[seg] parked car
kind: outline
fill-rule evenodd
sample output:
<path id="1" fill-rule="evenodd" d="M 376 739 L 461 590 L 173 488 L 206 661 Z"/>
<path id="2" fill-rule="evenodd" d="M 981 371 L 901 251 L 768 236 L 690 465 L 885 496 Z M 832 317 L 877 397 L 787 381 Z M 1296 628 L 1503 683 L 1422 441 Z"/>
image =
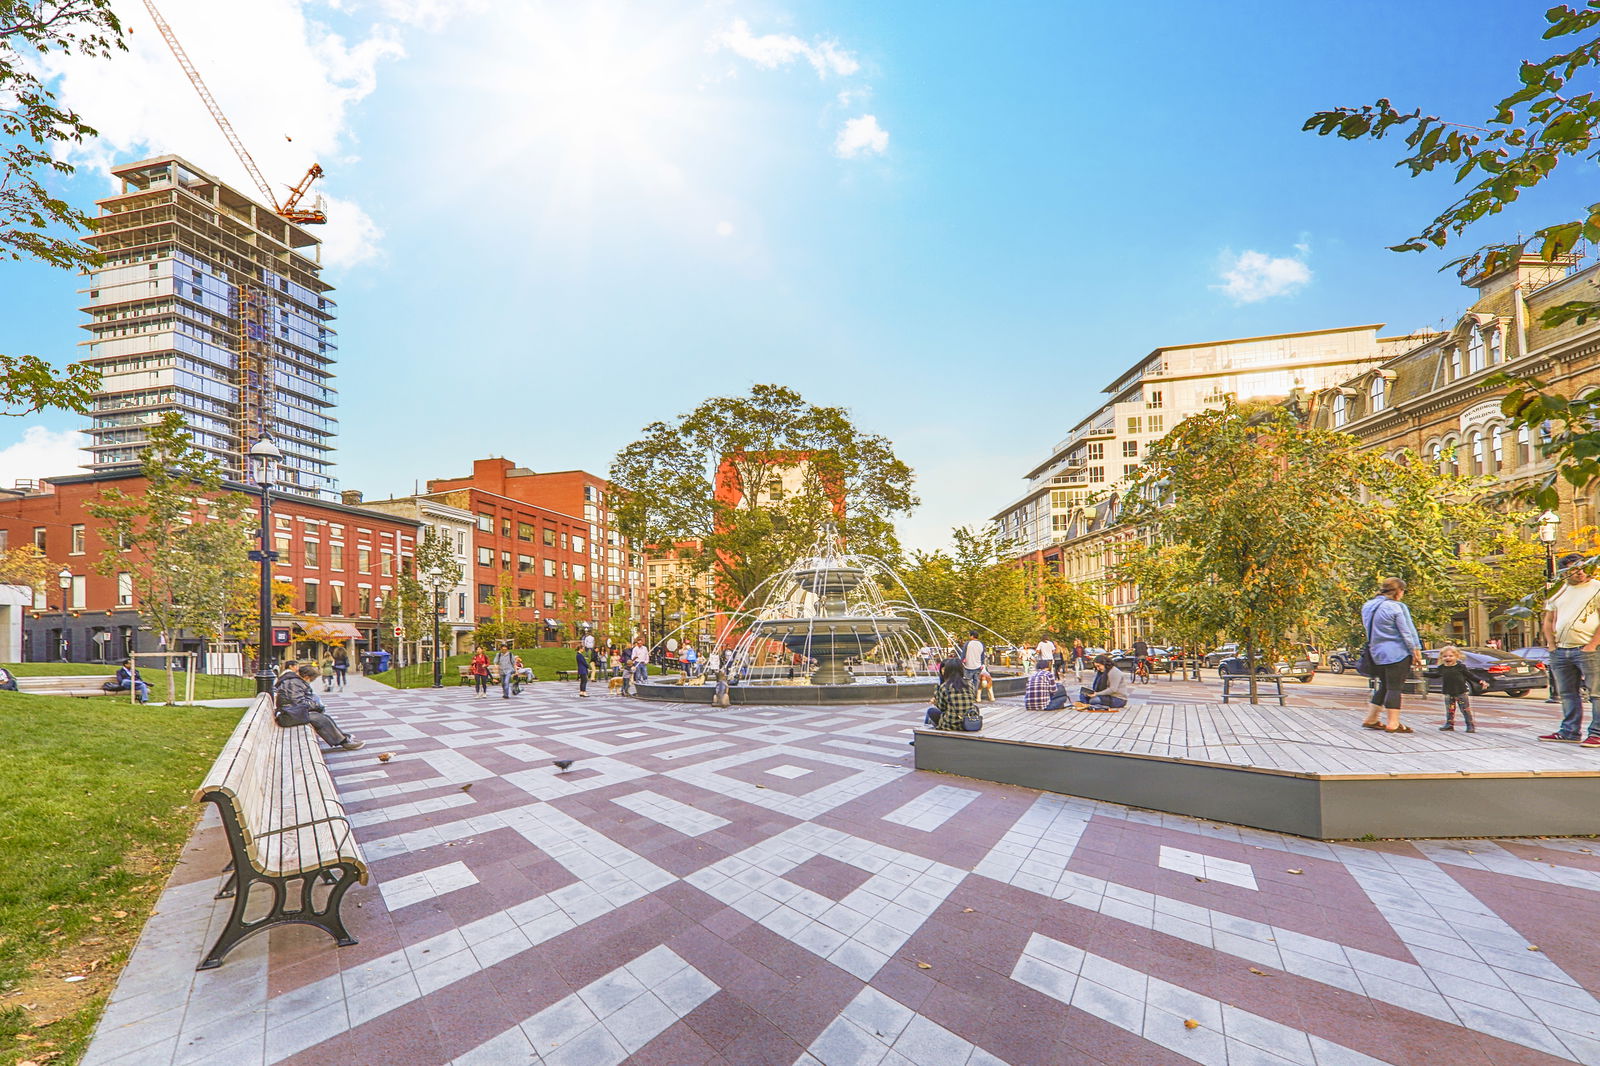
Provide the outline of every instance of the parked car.
<path id="1" fill-rule="evenodd" d="M 1149 646 L 1147 650 L 1151 664 L 1150 668 L 1153 673 L 1166 673 L 1170 671 L 1169 660 L 1169 651 L 1166 647 Z M 1131 651 L 1116 650 L 1110 653 L 1113 660 L 1113 664 L 1124 671 L 1131 672 L 1135 669 L 1135 657 Z"/>
<path id="2" fill-rule="evenodd" d="M 1274 673 L 1306 683 L 1310 682 L 1317 670 L 1319 654 L 1308 650 L 1303 645 L 1290 650 L 1288 654 L 1271 659 L 1263 658 L 1257 660 L 1256 673 Z M 1239 655 L 1224 659 L 1217 664 L 1219 676 L 1247 674 L 1248 668 L 1246 656 Z"/>
<path id="3" fill-rule="evenodd" d="M 1462 648 L 1462 659 L 1475 683 L 1477 693 L 1498 692 L 1510 697 L 1521 697 L 1534 688 L 1547 687 L 1548 683 L 1544 668 L 1541 664 L 1518 655 L 1494 649 L 1482 648 Z M 1424 678 L 1428 692 L 1443 692 L 1438 670 L 1438 650 L 1424 650 Z"/>
<path id="4" fill-rule="evenodd" d="M 1550 651 L 1547 647 L 1539 646 L 1514 649 L 1510 653 L 1537 663 L 1544 669 L 1548 670 Z"/>
<path id="5" fill-rule="evenodd" d="M 1240 656 L 1243 650 L 1237 642 L 1231 642 L 1222 645 L 1205 655 L 1204 659 L 1206 667 L 1218 667 L 1224 660 Z"/>
<path id="6" fill-rule="evenodd" d="M 1346 648 L 1339 648 L 1327 653 L 1325 664 L 1330 672 L 1337 675 L 1345 672 L 1354 670 L 1359 658 L 1359 650 L 1353 650 Z"/>

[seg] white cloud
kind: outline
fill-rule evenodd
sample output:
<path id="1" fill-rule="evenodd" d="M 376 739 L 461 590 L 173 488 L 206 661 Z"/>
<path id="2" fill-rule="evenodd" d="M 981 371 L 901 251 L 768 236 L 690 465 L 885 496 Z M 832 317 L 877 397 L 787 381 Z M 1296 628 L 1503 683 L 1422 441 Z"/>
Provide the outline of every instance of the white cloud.
<path id="1" fill-rule="evenodd" d="M 46 477 L 76 474 L 83 472 L 78 468 L 90 460 L 88 454 L 81 450 L 88 442 L 87 437 L 78 430 L 53 431 L 41 426 L 32 426 L 25 430 L 21 440 L 0 449 L 0 486 L 11 487 L 17 480 L 28 479 L 36 481 Z"/>
<path id="2" fill-rule="evenodd" d="M 882 155 L 887 151 L 889 133 L 880 127 L 874 115 L 868 114 L 845 121 L 838 134 L 834 146 L 834 153 L 842 158 L 859 158 L 870 155 Z"/>
<path id="3" fill-rule="evenodd" d="M 348 37 L 312 17 L 313 0 L 260 0 L 250 5 L 219 4 L 211 0 L 162 0 L 163 15 L 274 191 L 280 198 L 318 161 L 329 172 L 312 193 L 340 189 L 340 163 L 351 158 L 351 111 L 376 88 L 380 65 L 404 56 L 400 24 L 434 28 L 453 13 L 472 8 L 473 0 L 388 0 Z M 126 4 L 118 9 L 128 30 L 127 51 L 106 62 L 53 52 L 42 60 L 48 73 L 60 78 L 58 93 L 63 103 L 88 117 L 100 132 L 98 139 L 73 149 L 73 161 L 101 167 L 169 152 L 179 154 L 254 198 L 260 196 L 142 5 Z M 359 207 L 330 195 L 329 200 L 349 210 L 345 218 L 330 209 L 330 223 L 318 234 L 325 239 L 324 263 L 336 269 L 373 258 L 381 231 Z M 361 7 L 351 4 L 347 19 Z"/>
<path id="4" fill-rule="evenodd" d="M 724 220 L 718 222 L 715 228 L 717 235 L 721 237 L 727 237 L 732 236 L 735 231 L 734 225 L 729 221 Z"/>
<path id="5" fill-rule="evenodd" d="M 850 76 L 861 68 L 853 54 L 842 49 L 835 40 L 821 39 L 808 42 L 794 35 L 782 34 L 753 35 L 746 20 L 736 18 L 730 28 L 713 36 L 708 44 L 709 50 L 725 49 L 766 69 L 786 66 L 798 59 L 803 59 L 812 65 L 821 79 L 831 75 Z"/>
<path id="6" fill-rule="evenodd" d="M 1220 290 L 1237 304 L 1251 303 L 1270 298 L 1292 294 L 1311 282 L 1313 273 L 1304 260 L 1310 251 L 1308 244 L 1295 244 L 1296 257 L 1275 257 L 1255 250 L 1247 250 L 1235 256 L 1229 251 L 1223 253 L 1220 274 L 1223 283 L 1212 287 Z"/>

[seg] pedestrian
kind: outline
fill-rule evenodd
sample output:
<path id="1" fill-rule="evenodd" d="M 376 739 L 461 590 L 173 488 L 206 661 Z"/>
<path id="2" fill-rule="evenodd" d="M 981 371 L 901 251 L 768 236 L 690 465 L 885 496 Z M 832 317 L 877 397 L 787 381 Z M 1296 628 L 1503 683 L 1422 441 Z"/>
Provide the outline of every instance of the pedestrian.
<path id="1" fill-rule="evenodd" d="M 495 665 L 499 672 L 503 699 L 510 699 L 512 692 L 512 686 L 517 677 L 516 659 L 509 641 L 502 641 L 499 645 L 495 661 Z"/>
<path id="2" fill-rule="evenodd" d="M 1463 662 L 1460 649 L 1452 645 L 1447 645 L 1438 651 L 1438 671 L 1446 703 L 1444 724 L 1440 727 L 1440 731 L 1453 731 L 1456 712 L 1460 710 L 1464 723 L 1464 732 L 1475 733 L 1475 725 L 1470 709 L 1469 694 L 1474 686 L 1474 679 Z"/>
<path id="3" fill-rule="evenodd" d="M 969 630 L 969 638 L 962 649 L 962 662 L 967 683 L 975 694 L 979 683 L 979 675 L 984 664 L 985 654 L 985 645 L 979 638 L 978 629 Z"/>
<path id="4" fill-rule="evenodd" d="M 489 660 L 483 647 L 480 645 L 475 647 L 475 651 L 469 665 L 469 674 L 473 679 L 475 698 L 487 694 L 489 679 Z"/>
<path id="5" fill-rule="evenodd" d="M 630 654 L 630 660 L 633 671 L 633 680 L 635 685 L 643 684 L 647 681 L 650 653 L 642 636 L 635 638 Z"/>
<path id="6" fill-rule="evenodd" d="M 295 673 L 281 678 L 275 688 L 275 721 L 280 727 L 287 728 L 310 724 L 321 739 L 331 747 L 343 750 L 356 750 L 364 746 L 364 742 L 341 730 L 325 712 L 325 708 L 312 686 L 319 674 L 319 666 L 308 662 L 298 667 Z"/>
<path id="7" fill-rule="evenodd" d="M 127 691 L 131 689 L 134 693 L 137 701 L 142 704 L 148 702 L 149 686 L 142 678 L 142 674 L 135 668 L 131 658 L 126 658 L 122 662 L 115 676 L 115 691 Z M 14 682 L 12 688 L 16 687 Z"/>
<path id="8" fill-rule="evenodd" d="M 1378 594 L 1367 601 L 1361 609 L 1362 622 L 1367 634 L 1367 647 L 1376 669 L 1376 683 L 1362 727 L 1394 733 L 1411 733 L 1412 729 L 1400 722 L 1402 690 L 1414 667 L 1420 671 L 1422 664 L 1420 641 L 1409 610 L 1402 602 L 1407 585 L 1400 577 L 1387 577 L 1380 582 Z M 1386 723 L 1379 721 L 1380 715 L 1386 715 Z"/>
<path id="9" fill-rule="evenodd" d="M 1071 656 L 1074 673 L 1080 676 L 1087 663 L 1087 651 L 1082 639 L 1075 639 L 1072 646 Z"/>
<path id="10" fill-rule="evenodd" d="M 698 652 L 692 643 L 685 643 L 680 657 L 684 667 L 685 678 L 691 678 L 698 675 Z"/>
<path id="11" fill-rule="evenodd" d="M 1126 706 L 1129 698 L 1127 674 L 1116 666 L 1108 654 L 1101 653 L 1091 661 L 1096 674 L 1090 685 L 1080 688 L 1078 701 L 1092 708 L 1119 709 Z"/>
<path id="12" fill-rule="evenodd" d="M 969 681 L 969 673 L 962 659 L 951 657 L 941 664 L 940 681 L 935 690 L 932 705 L 925 710 L 925 726 L 947 731 L 964 731 L 967 716 L 976 713 L 977 686 Z"/>
<path id="13" fill-rule="evenodd" d="M 335 649 L 333 655 L 333 663 L 335 675 L 335 683 L 338 690 L 342 692 L 346 686 L 349 667 L 349 658 L 347 650 L 341 646 Z"/>
<path id="14" fill-rule="evenodd" d="M 587 687 L 589 682 L 592 664 L 590 658 L 586 656 L 583 649 L 579 647 L 576 654 L 576 667 L 579 684 L 579 697 L 588 697 Z"/>
<path id="15" fill-rule="evenodd" d="M 1600 657 L 1595 654 L 1600 642 L 1600 583 L 1589 575 L 1587 559 L 1581 553 L 1569 553 L 1559 561 L 1564 585 L 1547 599 L 1543 616 L 1543 630 L 1546 643 L 1550 649 L 1549 674 L 1558 686 L 1563 708 L 1563 717 L 1558 731 L 1537 738 L 1542 741 L 1581 743 L 1585 747 L 1600 748 L 1600 701 L 1593 698 L 1600 680 Z M 1585 689 L 1591 694 L 1592 707 L 1588 735 L 1583 738 L 1583 700 Z"/>
<path id="16" fill-rule="evenodd" d="M 335 673 L 334 662 L 331 654 L 325 654 L 320 661 L 319 670 L 323 685 L 323 691 L 327 693 L 333 690 Z"/>
<path id="17" fill-rule="evenodd" d="M 1053 663 L 1057 654 L 1056 643 L 1046 635 L 1041 637 L 1035 648 L 1035 658 L 1037 662 Z"/>
<path id="18" fill-rule="evenodd" d="M 1024 710 L 1043 710 L 1055 711 L 1064 707 L 1068 696 L 1065 686 L 1057 679 L 1052 658 L 1042 656 L 1036 660 L 1034 673 L 1029 677 L 1025 691 Z"/>

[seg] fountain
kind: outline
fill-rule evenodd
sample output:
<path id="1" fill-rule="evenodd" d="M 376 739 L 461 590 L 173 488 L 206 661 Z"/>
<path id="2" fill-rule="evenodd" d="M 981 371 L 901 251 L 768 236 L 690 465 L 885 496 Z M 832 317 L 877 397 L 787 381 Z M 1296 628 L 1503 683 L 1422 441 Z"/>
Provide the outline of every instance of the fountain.
<path id="1" fill-rule="evenodd" d="M 825 527 L 809 553 L 761 584 L 736 611 L 690 620 L 667 636 L 670 649 L 704 631 L 717 632 L 716 646 L 703 657 L 708 669 L 704 677 L 654 676 L 637 693 L 641 699 L 686 702 L 711 702 L 717 672 L 727 675 L 731 702 L 747 704 L 896 703 L 931 699 L 938 663 L 976 628 L 989 648 L 1012 646 L 1013 642 L 959 616 L 947 616 L 955 632 L 918 604 L 893 569 L 875 557 L 842 552 L 835 530 Z M 992 654 L 989 668 L 997 695 L 1020 692 L 1026 681 L 1021 663 L 996 664 Z"/>

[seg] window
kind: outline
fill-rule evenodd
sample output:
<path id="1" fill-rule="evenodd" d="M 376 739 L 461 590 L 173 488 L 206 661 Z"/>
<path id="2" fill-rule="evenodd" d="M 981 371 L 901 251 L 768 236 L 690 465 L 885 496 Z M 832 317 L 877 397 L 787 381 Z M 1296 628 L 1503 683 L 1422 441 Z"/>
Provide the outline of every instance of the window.
<path id="1" fill-rule="evenodd" d="M 330 569 L 336 571 L 344 571 L 344 546 L 341 544 L 330 544 Z"/>
<path id="2" fill-rule="evenodd" d="M 556 604 L 556 600 L 554 592 L 548 591 L 543 592 L 543 606 L 546 608 L 554 608 Z"/>
<path id="3" fill-rule="evenodd" d="M 487 533 L 492 533 L 494 529 L 494 515 L 491 513 L 483 513 L 479 512 L 476 517 L 478 530 Z"/>
<path id="4" fill-rule="evenodd" d="M 494 595 L 494 586 L 490 584 L 478 584 L 478 604 L 492 604 Z"/>
<path id="5" fill-rule="evenodd" d="M 517 525 L 517 536 L 519 540 L 529 542 L 534 541 L 534 528 L 530 523 L 520 522 Z"/>
<path id="6" fill-rule="evenodd" d="M 488 567 L 493 566 L 493 554 L 492 550 L 486 547 L 479 547 L 476 552 L 477 566 Z"/>
<path id="7" fill-rule="evenodd" d="M 1490 365 L 1499 364 L 1503 359 L 1503 347 L 1504 337 L 1502 329 L 1496 328 L 1490 332 L 1488 343 L 1488 361 Z"/>
<path id="8" fill-rule="evenodd" d="M 393 557 L 391 553 L 384 551 L 380 553 L 380 576 L 388 577 L 393 575 Z"/>
<path id="9" fill-rule="evenodd" d="M 1481 433 L 1474 430 L 1469 437 L 1470 459 L 1467 472 L 1472 475 L 1484 473 L 1486 469 L 1484 445 Z"/>
<path id="10" fill-rule="evenodd" d="M 316 541 L 306 541 L 304 545 L 305 566 L 309 568 L 318 568 L 320 565 L 320 544 Z"/>
<path id="11" fill-rule="evenodd" d="M 333 615 L 344 615 L 343 599 L 344 587 L 338 584 L 331 584 L 329 590 L 329 613 Z"/>
<path id="12" fill-rule="evenodd" d="M 517 568 L 519 573 L 530 574 L 534 572 L 535 568 L 535 562 L 534 558 L 526 555 L 518 555 L 518 566 Z"/>
<path id="13" fill-rule="evenodd" d="M 372 590 L 367 587 L 360 587 L 357 591 L 357 614 L 361 616 L 369 616 L 371 613 L 372 601 Z"/>
<path id="14" fill-rule="evenodd" d="M 465 618 L 467 614 L 467 593 L 461 592 L 457 594 L 457 618 Z"/>
<path id="15" fill-rule="evenodd" d="M 74 575 L 71 580 L 71 608 L 77 610 L 85 609 L 86 593 L 86 576 L 80 575 Z"/>
<path id="16" fill-rule="evenodd" d="M 1489 431 L 1493 469 L 1497 472 L 1504 464 L 1504 427 L 1494 426 Z"/>
<path id="17" fill-rule="evenodd" d="M 1066 490 L 1052 490 L 1050 494 L 1050 502 L 1052 510 L 1064 510 L 1071 506 L 1069 492 Z"/>
<path id="18" fill-rule="evenodd" d="M 1146 398 L 1145 405 L 1147 409 L 1154 410 L 1162 409 L 1163 405 L 1163 395 L 1162 390 L 1155 389 L 1149 391 Z"/>
<path id="19" fill-rule="evenodd" d="M 547 527 L 542 529 L 542 541 L 545 546 L 553 548 L 556 544 L 556 535 L 555 530 Z"/>
<path id="20" fill-rule="evenodd" d="M 307 582 L 304 586 L 304 611 L 312 614 L 319 612 L 319 584 L 315 582 Z"/>
<path id="21" fill-rule="evenodd" d="M 1164 433 L 1164 415 L 1153 415 L 1146 418 L 1146 428 L 1149 433 Z"/>
<path id="22" fill-rule="evenodd" d="M 283 536 L 278 536 L 274 538 L 274 549 L 278 554 L 281 561 L 288 563 L 291 550 L 291 541 L 289 537 Z"/>
<path id="23" fill-rule="evenodd" d="M 554 559 L 544 559 L 542 562 L 543 573 L 546 578 L 553 578 L 556 572 Z"/>
<path id="24" fill-rule="evenodd" d="M 371 574 L 371 552 L 369 548 L 363 547 L 357 547 L 357 572 L 361 574 Z"/>
<path id="25" fill-rule="evenodd" d="M 335 523 L 329 525 L 329 537 L 335 539 L 342 538 L 344 534 L 344 525 Z"/>
<path id="26" fill-rule="evenodd" d="M 456 555 L 463 556 L 466 554 L 466 536 L 465 531 L 455 530 Z"/>
<path id="27" fill-rule="evenodd" d="M 767 490 L 770 502 L 781 502 L 784 498 L 784 487 L 781 478 L 770 478 L 767 484 Z"/>
<path id="28" fill-rule="evenodd" d="M 509 539 L 512 535 L 512 518 L 508 515 L 502 514 L 500 521 L 500 535 L 505 538 Z"/>
<path id="29" fill-rule="evenodd" d="M 1525 466 L 1533 460 L 1530 434 L 1528 428 L 1524 427 L 1518 430 L 1516 450 L 1516 462 L 1518 466 Z"/>
<path id="30" fill-rule="evenodd" d="M 567 561 L 562 561 L 560 565 L 561 569 L 561 575 L 563 579 L 570 579 L 569 565 Z"/>
<path id="31" fill-rule="evenodd" d="M 1462 370 L 1461 352 L 1458 346 L 1451 346 L 1447 351 L 1448 365 L 1448 379 L 1453 380 L 1461 376 Z"/>
<path id="32" fill-rule="evenodd" d="M 1089 461 L 1096 461 L 1103 460 L 1105 455 L 1105 447 L 1104 442 L 1092 442 L 1087 447 L 1087 457 Z"/>
<path id="33" fill-rule="evenodd" d="M 1101 483 L 1105 480 L 1104 466 L 1090 466 L 1087 471 L 1087 480 L 1091 483 Z"/>
<path id="34" fill-rule="evenodd" d="M 1346 423 L 1348 413 L 1347 398 L 1342 391 L 1336 391 L 1333 397 L 1332 406 L 1332 419 L 1334 427 L 1341 427 Z"/>
<path id="35" fill-rule="evenodd" d="M 502 569 L 510 570 L 511 566 L 511 553 L 507 551 L 500 551 L 500 564 Z"/>
<path id="36" fill-rule="evenodd" d="M 563 551 L 568 550 L 568 535 L 565 531 L 560 534 L 560 546 Z"/>
<path id="37" fill-rule="evenodd" d="M 572 539 L 572 545 L 574 551 L 581 554 L 585 551 L 585 538 L 580 536 L 574 535 Z"/>
<path id="38" fill-rule="evenodd" d="M 42 553 L 47 552 L 47 532 L 46 527 L 35 527 L 34 531 L 33 540 L 35 547 Z"/>
<path id="39" fill-rule="evenodd" d="M 580 582 L 586 580 L 586 567 L 582 564 L 574 564 L 573 569 L 573 579 Z"/>
<path id="40" fill-rule="evenodd" d="M 85 526 L 81 524 L 73 524 L 71 528 L 71 545 L 70 554 L 77 555 L 85 554 Z"/>
<path id="41" fill-rule="evenodd" d="M 1139 441 L 1124 441 L 1122 444 L 1122 455 L 1126 458 L 1137 457 L 1139 448 Z"/>
<path id="42" fill-rule="evenodd" d="M 275 516 L 275 528 L 282 531 L 292 532 L 293 526 L 293 522 L 292 517 L 284 515 Z"/>
<path id="43" fill-rule="evenodd" d="M 1484 369 L 1485 365 L 1485 345 L 1482 331 L 1475 328 L 1470 331 L 1468 339 L 1468 374 Z"/>
<path id="44" fill-rule="evenodd" d="M 133 585 L 131 573 L 117 573 L 117 606 L 130 606 L 133 602 Z"/>
<path id="45" fill-rule="evenodd" d="M 1141 418 L 1137 416 L 1128 417 L 1127 424 L 1127 432 L 1130 434 L 1138 434 L 1142 432 L 1141 425 Z"/>
<path id="46" fill-rule="evenodd" d="M 518 606 L 522 608 L 529 608 L 534 606 L 535 600 L 535 591 L 530 589 L 520 588 L 517 590 L 518 602 Z"/>

